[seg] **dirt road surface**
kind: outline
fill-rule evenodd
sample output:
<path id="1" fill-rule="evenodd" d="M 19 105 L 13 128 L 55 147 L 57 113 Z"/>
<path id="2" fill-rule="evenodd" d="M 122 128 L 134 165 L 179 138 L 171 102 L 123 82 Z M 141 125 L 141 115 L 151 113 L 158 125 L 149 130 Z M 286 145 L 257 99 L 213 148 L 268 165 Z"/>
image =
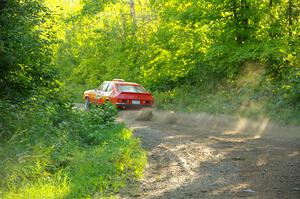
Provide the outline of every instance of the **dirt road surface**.
<path id="1" fill-rule="evenodd" d="M 242 118 L 236 118 L 223 115 L 219 116 L 214 116 L 203 113 L 199 114 L 190 114 L 153 111 L 154 117 L 149 121 L 137 121 L 135 117 L 141 113 L 137 111 L 120 111 L 119 121 L 124 122 L 131 128 L 133 128 L 136 136 L 141 138 L 143 148 L 147 151 L 148 159 L 148 164 L 145 170 L 144 179 L 138 184 L 138 188 L 128 194 L 121 194 L 120 198 L 166 199 L 211 198 L 300 198 L 300 127 L 280 126 L 272 123 L 266 118 L 255 121 Z"/>

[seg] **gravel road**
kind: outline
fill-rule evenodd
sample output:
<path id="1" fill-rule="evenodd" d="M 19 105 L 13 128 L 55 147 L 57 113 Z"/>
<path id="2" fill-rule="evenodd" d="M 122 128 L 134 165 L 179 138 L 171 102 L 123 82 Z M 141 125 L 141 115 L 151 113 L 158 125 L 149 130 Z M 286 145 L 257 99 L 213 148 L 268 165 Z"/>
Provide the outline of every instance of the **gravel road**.
<path id="1" fill-rule="evenodd" d="M 154 117 L 148 121 L 136 121 L 137 116 L 144 112 L 138 111 L 121 111 L 118 120 L 126 123 L 129 127 L 134 129 L 135 135 L 141 139 L 143 148 L 148 152 L 148 164 L 145 170 L 144 179 L 136 185 L 134 191 L 120 194 L 120 198 L 166 199 L 195 198 L 300 198 L 300 127 L 280 126 L 272 123 L 266 118 L 255 121 L 242 118 L 236 118 L 224 115 L 214 116 L 203 113 L 197 114 L 191 114 L 157 111 L 153 111 Z"/>

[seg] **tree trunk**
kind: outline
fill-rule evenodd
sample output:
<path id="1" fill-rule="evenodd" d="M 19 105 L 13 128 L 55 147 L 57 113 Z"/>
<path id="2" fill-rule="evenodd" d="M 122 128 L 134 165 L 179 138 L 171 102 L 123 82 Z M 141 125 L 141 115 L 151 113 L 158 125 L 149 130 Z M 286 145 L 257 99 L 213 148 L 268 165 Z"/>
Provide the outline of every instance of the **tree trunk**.
<path id="1" fill-rule="evenodd" d="M 134 0 L 130 0 L 130 14 L 132 18 L 132 27 L 133 35 L 135 35 L 135 32 L 137 28 L 136 19 L 135 4 Z"/>
<path id="2" fill-rule="evenodd" d="M 292 16 L 292 0 L 289 0 L 288 3 L 288 27 L 289 35 L 291 38 L 292 34 L 292 23 L 293 25 Z"/>
<path id="3" fill-rule="evenodd" d="M 0 12 L 3 8 L 4 10 L 5 5 L 7 2 L 7 0 L 0 0 Z"/>
<path id="4" fill-rule="evenodd" d="M 132 18 L 135 19 L 135 5 L 134 0 L 130 0 L 130 13 Z"/>
<path id="5" fill-rule="evenodd" d="M 243 33 L 241 40 L 243 40 L 240 42 L 245 42 L 248 38 L 249 36 L 247 31 L 249 31 L 249 18 L 248 18 L 249 5 L 246 0 L 241 0 L 241 8 L 242 12 L 241 15 L 242 17 L 241 22 Z"/>

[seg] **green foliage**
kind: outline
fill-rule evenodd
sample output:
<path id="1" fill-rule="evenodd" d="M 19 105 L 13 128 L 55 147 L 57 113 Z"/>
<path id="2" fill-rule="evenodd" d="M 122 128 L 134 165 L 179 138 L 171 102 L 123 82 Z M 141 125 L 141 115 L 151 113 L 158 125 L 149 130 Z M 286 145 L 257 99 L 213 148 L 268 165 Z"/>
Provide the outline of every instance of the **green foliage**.
<path id="1" fill-rule="evenodd" d="M 0 87 L 1 85 L 0 97 L 15 100 L 23 99 L 35 92 L 35 90 L 42 89 L 49 89 L 57 87 L 57 83 L 55 80 L 57 75 L 54 69 L 53 54 L 53 46 L 56 42 L 56 38 L 55 31 L 52 29 L 53 23 L 52 19 L 54 19 L 50 10 L 42 3 L 36 0 L 30 1 L 9 0 L 1 2 L 2 6 L 0 9 L 0 47 Z"/>
<path id="2" fill-rule="evenodd" d="M 66 40 L 64 44 L 60 46 L 58 63 L 64 70 L 66 89 L 70 91 L 72 98 L 78 99 L 79 88 L 97 87 L 102 81 L 118 77 L 131 81 L 139 81 L 152 91 L 164 92 L 186 85 L 203 88 L 208 85 L 211 79 L 217 79 L 221 81 L 234 80 L 243 69 L 244 62 L 254 61 L 266 64 L 267 71 L 266 76 L 272 80 L 277 86 L 277 90 L 288 103 L 293 101 L 297 86 L 293 83 L 285 84 L 299 67 L 299 3 L 295 1 L 260 1 L 256 0 L 224 1 L 208 1 L 204 0 L 198 1 L 189 0 L 183 1 L 172 0 L 162 1 L 134 1 L 134 6 L 125 1 L 106 1 L 92 5 L 96 3 L 88 0 L 85 4 L 86 8 L 80 11 L 69 21 Z M 282 95 L 290 95 L 289 98 Z"/>
<path id="3" fill-rule="evenodd" d="M 285 79 L 285 81 L 282 86 L 283 87 L 279 88 L 279 92 L 282 92 L 283 99 L 288 101 L 292 103 L 293 104 L 298 104 L 298 103 L 300 99 L 300 68 L 296 69 L 294 69 L 290 71 L 290 72 Z"/>
<path id="4" fill-rule="evenodd" d="M 68 69 L 59 68 L 56 64 L 60 58 L 55 54 L 59 52 L 60 43 L 69 35 L 65 31 L 68 27 L 64 20 L 71 14 L 82 8 L 87 13 L 92 12 L 89 8 L 96 8 L 95 1 L 85 1 L 85 7 L 77 0 L 71 2 L 66 0 L 67 6 L 62 6 L 61 1 L 55 0 L 31 1 L 9 0 L 0 2 L 0 96 L 0 179 L 0 198 L 61 198 L 106 197 L 118 192 L 129 180 L 141 177 L 143 169 L 146 163 L 146 156 L 140 146 L 139 140 L 132 137 L 132 132 L 123 125 L 115 123 L 116 109 L 111 105 L 107 104 L 87 112 L 81 111 L 72 107 L 69 96 L 65 94 L 61 88 L 62 84 L 58 79 L 59 73 L 66 74 Z M 76 63 L 76 58 L 71 57 L 68 61 Z M 68 58 L 67 54 L 64 58 Z"/>
<path id="5" fill-rule="evenodd" d="M 94 193 L 102 197 L 118 192 L 121 188 L 125 186 L 127 180 L 136 178 L 142 176 L 142 172 L 146 162 L 146 156 L 142 151 L 138 151 L 140 148 L 140 143 L 136 140 L 129 139 L 131 136 L 131 132 L 123 128 L 115 132 L 111 131 L 110 133 L 115 133 L 119 136 L 110 136 L 111 139 L 104 139 L 102 146 L 94 147 L 81 153 L 76 154 L 75 161 L 75 165 L 72 170 L 71 185 L 72 191 L 69 196 L 71 198 L 86 197 Z M 119 139 L 123 141 L 121 143 Z"/>
<path id="6" fill-rule="evenodd" d="M 259 119 L 262 117 L 267 117 L 278 123 L 298 125 L 300 124 L 300 107 L 298 102 L 299 98 L 299 90 L 289 90 L 298 86 L 299 86 L 298 76 L 295 79 L 291 78 L 284 83 L 280 83 L 287 86 L 282 87 L 281 87 L 276 84 L 275 85 L 271 79 L 265 77 L 266 70 L 263 65 L 256 63 L 249 63 L 243 67 L 248 69 L 248 71 L 243 71 L 235 80 L 219 82 L 217 79 L 210 79 L 211 84 L 199 88 L 194 88 L 189 86 L 185 86 L 164 92 L 154 92 L 157 107 L 161 109 L 172 110 L 180 112 L 188 112 L 195 113 L 204 112 L 212 114 L 223 114 L 240 117 L 241 116 L 255 119 Z M 294 86 L 288 86 L 293 82 Z M 296 73 L 291 73 L 295 75 Z"/>
<path id="7" fill-rule="evenodd" d="M 1 100 L 0 107 L 5 109 L 1 113 L 1 127 L 1 150 L 0 157 L 1 161 L 0 170 L 1 181 L 0 186 L 2 198 L 59 198 L 66 197 L 73 198 L 90 197 L 96 194 L 102 196 L 107 196 L 116 193 L 123 187 L 129 179 L 137 178 L 142 176 L 142 172 L 146 162 L 146 158 L 145 154 L 141 148 L 139 140 L 132 137 L 132 132 L 121 125 L 114 122 L 116 111 L 114 107 L 108 104 L 88 112 L 73 109 L 68 105 L 64 107 L 55 103 L 45 103 L 41 100 L 35 100 L 22 106 L 16 107 L 5 101 Z"/>

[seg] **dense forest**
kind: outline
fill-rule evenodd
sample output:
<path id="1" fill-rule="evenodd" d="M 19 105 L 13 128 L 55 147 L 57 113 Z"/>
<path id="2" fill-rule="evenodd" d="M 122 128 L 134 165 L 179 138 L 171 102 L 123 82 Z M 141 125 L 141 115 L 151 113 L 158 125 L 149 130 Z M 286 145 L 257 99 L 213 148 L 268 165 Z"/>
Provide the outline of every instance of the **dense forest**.
<path id="1" fill-rule="evenodd" d="M 263 114 L 275 120 L 287 123 L 300 124 L 300 2 L 296 0 L 120 0 L 0 0 L 0 128 L 0 179 L 0 197 L 9 198 L 24 197 L 75 198 L 93 196 L 107 196 L 120 190 L 129 179 L 141 177 L 146 161 L 145 153 L 141 150 L 139 140 L 131 136 L 130 130 L 114 121 L 117 113 L 113 106 L 105 105 L 88 113 L 74 109 L 73 102 L 81 102 L 83 90 L 95 88 L 103 81 L 118 78 L 141 83 L 149 90 L 154 93 L 156 106 L 163 109 L 175 109 L 179 111 L 239 114 L 254 117 Z"/>
<path id="2" fill-rule="evenodd" d="M 279 0 L 259 1 L 251 0 L 229 1 L 182 1 L 172 0 L 164 1 L 132 0 L 130 1 L 85 1 L 72 4 L 79 9 L 66 19 L 65 34 L 65 39 L 58 49 L 56 64 L 62 71 L 61 75 L 66 86 L 64 91 L 72 100 L 81 101 L 81 92 L 88 87 L 95 88 L 104 80 L 115 78 L 122 78 L 126 80 L 139 82 L 156 94 L 156 107 L 171 109 L 178 109 L 182 111 L 203 111 L 215 113 L 244 113 L 249 116 L 260 114 L 266 114 L 274 118 L 278 117 L 278 111 L 282 113 L 280 117 L 287 121 L 293 120 L 299 114 L 289 112 L 295 110 L 295 106 L 299 108 L 299 92 L 300 88 L 299 67 L 299 21 L 300 15 L 299 2 L 291 0 L 283 1 Z"/>

